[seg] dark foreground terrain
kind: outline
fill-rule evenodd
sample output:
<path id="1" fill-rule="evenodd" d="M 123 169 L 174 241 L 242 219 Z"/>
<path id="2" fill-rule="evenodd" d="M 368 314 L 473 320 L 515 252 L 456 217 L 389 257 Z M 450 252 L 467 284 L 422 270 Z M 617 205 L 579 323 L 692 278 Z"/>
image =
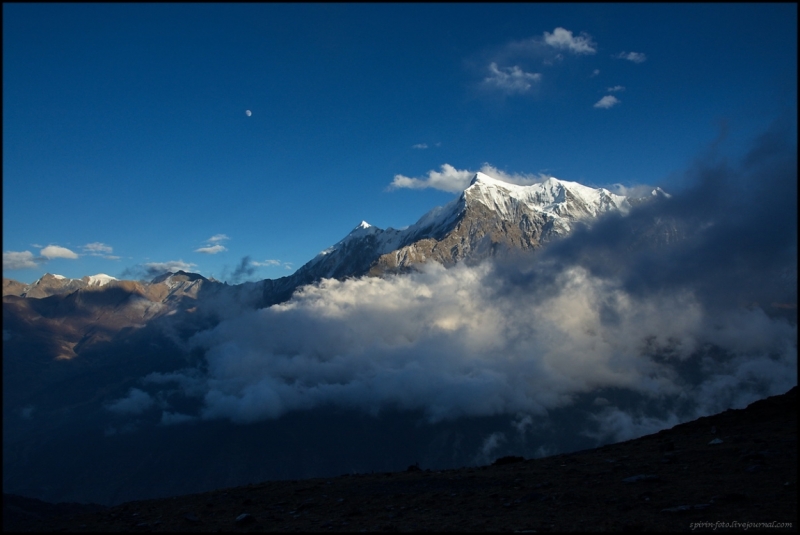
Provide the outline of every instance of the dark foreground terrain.
<path id="1" fill-rule="evenodd" d="M 797 386 L 785 394 L 758 401 L 741 410 L 729 410 L 644 437 L 591 450 L 533 460 L 505 457 L 491 466 L 434 472 L 410 467 L 407 472 L 341 476 L 337 478 L 271 482 L 158 500 L 134 501 L 111 507 L 71 504 L 53 504 L 4 494 L 3 531 L 514 531 L 721 531 L 795 531 L 797 523 Z"/>

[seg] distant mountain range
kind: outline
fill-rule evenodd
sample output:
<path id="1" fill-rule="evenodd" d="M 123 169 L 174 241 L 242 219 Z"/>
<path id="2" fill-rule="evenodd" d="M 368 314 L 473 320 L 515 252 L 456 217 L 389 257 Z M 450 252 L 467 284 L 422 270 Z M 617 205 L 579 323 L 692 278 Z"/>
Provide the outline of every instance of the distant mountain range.
<path id="1" fill-rule="evenodd" d="M 513 251 L 534 249 L 569 233 L 578 226 L 590 224 L 597 217 L 610 213 L 628 214 L 632 207 L 654 198 L 670 196 L 656 187 L 648 197 L 625 197 L 601 188 L 591 188 L 577 183 L 550 178 L 539 184 L 520 186 L 501 181 L 479 172 L 473 178 L 468 188 L 447 205 L 434 208 L 405 229 L 380 229 L 363 221 L 340 241 L 321 252 L 290 276 L 243 284 L 250 292 L 261 293 L 261 305 L 265 306 L 286 301 L 297 287 L 327 278 L 341 279 L 366 275 L 379 276 L 388 273 L 405 272 L 421 264 L 433 261 L 449 266 L 461 261 L 474 263 Z M 203 285 L 224 285 L 216 280 L 180 271 L 176 273 L 166 273 L 148 282 L 121 281 L 104 274 L 72 279 L 48 273 L 30 285 L 3 278 L 3 296 L 41 298 L 83 290 L 118 287 L 128 288 L 155 303 L 174 303 L 186 296 L 195 299 Z"/>

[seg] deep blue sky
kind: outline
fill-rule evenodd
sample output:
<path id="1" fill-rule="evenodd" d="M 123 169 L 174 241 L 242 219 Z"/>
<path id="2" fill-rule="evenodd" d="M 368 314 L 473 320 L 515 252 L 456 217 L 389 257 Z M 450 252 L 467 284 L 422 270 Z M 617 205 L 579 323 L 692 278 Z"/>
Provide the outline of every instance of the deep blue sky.
<path id="1" fill-rule="evenodd" d="M 3 276 L 30 283 L 47 271 L 71 277 L 102 273 L 130 278 L 162 263 L 227 280 L 245 255 L 259 264 L 250 279 L 273 278 L 289 274 L 364 220 L 381 228 L 413 224 L 424 212 L 451 199 L 454 193 L 427 189 L 388 188 L 396 175 L 423 179 L 446 163 L 458 170 L 476 171 L 488 164 L 508 175 L 550 175 L 595 186 L 651 184 L 673 191 L 682 188 L 682 171 L 712 146 L 731 159 L 774 121 L 797 114 L 797 6 L 792 4 L 668 5 L 482 4 L 387 5 L 189 5 L 3 4 Z"/>

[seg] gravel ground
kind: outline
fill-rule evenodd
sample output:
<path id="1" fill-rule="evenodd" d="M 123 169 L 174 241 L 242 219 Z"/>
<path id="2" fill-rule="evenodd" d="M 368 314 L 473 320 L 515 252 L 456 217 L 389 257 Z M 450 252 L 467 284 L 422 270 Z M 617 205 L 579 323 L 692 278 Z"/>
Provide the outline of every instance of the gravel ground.
<path id="1" fill-rule="evenodd" d="M 314 531 L 662 531 L 796 531 L 797 521 L 797 387 L 786 394 L 757 402 L 742 410 L 731 410 L 640 438 L 591 450 L 533 460 L 506 458 L 492 466 L 442 471 L 411 469 L 407 472 L 342 476 L 336 478 L 271 482 L 159 500 L 134 501 L 108 508 L 62 504 L 56 505 L 4 495 L 4 531 Z"/>

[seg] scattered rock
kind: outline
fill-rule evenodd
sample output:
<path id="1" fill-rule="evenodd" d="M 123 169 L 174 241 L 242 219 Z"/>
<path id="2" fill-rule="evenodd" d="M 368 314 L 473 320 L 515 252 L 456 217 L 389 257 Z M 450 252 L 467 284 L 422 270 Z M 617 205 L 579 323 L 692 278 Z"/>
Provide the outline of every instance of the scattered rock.
<path id="1" fill-rule="evenodd" d="M 250 514 L 246 513 L 242 513 L 235 518 L 235 523 L 239 525 L 244 525 L 249 524 L 255 522 L 255 518 Z"/>
<path id="2" fill-rule="evenodd" d="M 189 522 L 192 523 L 198 523 L 200 522 L 200 518 L 196 515 L 193 513 L 189 513 L 184 515 L 184 519 Z"/>
<path id="3" fill-rule="evenodd" d="M 526 459 L 520 456 L 505 456 L 495 460 L 492 464 L 492 466 L 496 466 L 512 464 L 522 462 Z"/>
<path id="4" fill-rule="evenodd" d="M 722 444 L 723 442 L 723 440 L 716 438 L 709 442 L 708 445 L 713 445 Z"/>

